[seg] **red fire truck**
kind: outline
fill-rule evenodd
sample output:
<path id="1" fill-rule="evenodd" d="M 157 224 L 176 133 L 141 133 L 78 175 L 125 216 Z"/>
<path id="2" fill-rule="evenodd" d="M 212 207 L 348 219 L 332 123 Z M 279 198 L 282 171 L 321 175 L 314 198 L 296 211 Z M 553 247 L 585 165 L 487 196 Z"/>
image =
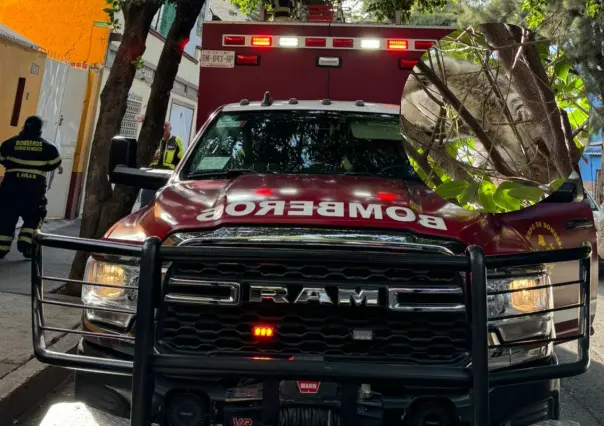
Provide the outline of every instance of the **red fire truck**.
<path id="1" fill-rule="evenodd" d="M 428 189 L 414 172 L 401 146 L 399 120 L 401 91 L 409 73 L 423 53 L 452 29 L 334 24 L 244 23 L 204 22 L 198 112 L 198 133 L 175 172 L 136 169 L 136 140 L 114 138 L 108 172 L 113 182 L 159 191 L 151 204 L 117 222 L 100 241 L 37 234 L 32 273 L 35 356 L 44 362 L 76 369 L 76 397 L 88 404 L 130 419 L 134 426 L 147 426 L 152 420 L 163 425 L 373 425 L 527 425 L 560 417 L 560 378 L 583 373 L 589 364 L 590 321 L 595 313 L 597 278 L 596 236 L 590 206 L 582 201 L 581 179 L 572 179 L 544 202 L 518 212 L 494 215 L 470 212 L 449 203 Z M 61 304 L 42 296 L 41 286 L 48 278 L 42 269 L 43 245 L 90 252 L 82 294 L 82 338 L 76 354 L 60 354 L 45 348 L 43 303 Z M 573 340 L 580 341 L 579 360 L 570 364 L 558 365 L 554 345 Z"/>

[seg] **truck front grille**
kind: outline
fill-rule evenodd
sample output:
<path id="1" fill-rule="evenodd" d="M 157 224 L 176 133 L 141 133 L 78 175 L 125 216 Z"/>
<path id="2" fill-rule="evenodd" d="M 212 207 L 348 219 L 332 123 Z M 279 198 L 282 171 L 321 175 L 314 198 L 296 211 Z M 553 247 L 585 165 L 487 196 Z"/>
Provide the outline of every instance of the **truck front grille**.
<path id="1" fill-rule="evenodd" d="M 468 358 L 469 334 L 462 277 L 458 273 L 444 270 L 415 270 L 403 268 L 352 264 L 335 266 L 327 261 L 323 264 L 308 264 L 302 259 L 297 263 L 210 262 L 180 263 L 172 265 L 164 301 L 158 324 L 157 342 L 159 350 L 176 353 L 190 353 L 227 356 L 256 356 L 285 358 L 302 355 L 322 356 L 329 360 L 384 361 L 411 364 L 461 364 Z M 370 288 L 378 290 L 380 306 L 338 306 L 338 288 Z M 250 285 L 287 286 L 289 303 L 276 304 L 269 301 L 250 303 Z M 305 287 L 324 287 L 334 305 L 304 304 L 293 303 L 298 293 Z M 229 305 L 208 304 L 207 298 L 225 297 L 224 288 L 208 286 L 212 282 L 238 282 L 241 302 Z M 252 334 L 252 326 L 261 324 L 274 326 L 277 334 L 268 341 L 257 341 Z M 388 309 L 387 287 L 405 288 L 407 292 L 398 296 L 399 312 Z M 372 340 L 356 340 L 355 331 L 372 331 Z"/>

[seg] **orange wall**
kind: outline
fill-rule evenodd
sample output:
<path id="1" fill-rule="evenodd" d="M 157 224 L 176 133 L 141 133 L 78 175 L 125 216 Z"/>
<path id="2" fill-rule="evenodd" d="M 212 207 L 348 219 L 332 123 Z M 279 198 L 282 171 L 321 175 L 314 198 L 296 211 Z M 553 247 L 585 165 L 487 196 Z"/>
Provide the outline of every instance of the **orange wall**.
<path id="1" fill-rule="evenodd" d="M 108 28 L 94 27 L 92 22 L 99 21 L 105 22 L 109 19 L 103 10 L 106 6 L 105 0 L 0 0 L 0 22 L 28 39 L 44 48 L 50 58 L 73 63 L 85 63 L 89 65 L 102 64 L 104 60 L 109 32 Z"/>

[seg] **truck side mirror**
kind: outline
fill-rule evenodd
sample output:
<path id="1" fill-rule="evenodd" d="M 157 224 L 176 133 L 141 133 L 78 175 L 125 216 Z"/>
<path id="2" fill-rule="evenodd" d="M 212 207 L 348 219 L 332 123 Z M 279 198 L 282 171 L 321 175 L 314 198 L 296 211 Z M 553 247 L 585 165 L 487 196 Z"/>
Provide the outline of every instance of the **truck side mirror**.
<path id="1" fill-rule="evenodd" d="M 137 142 L 136 138 L 130 138 L 122 136 L 117 136 L 112 139 L 110 149 L 108 173 L 111 174 L 118 165 L 120 165 L 132 168 L 136 168 Z"/>
<path id="2" fill-rule="evenodd" d="M 171 170 L 138 169 L 136 166 L 137 142 L 136 138 L 131 138 L 120 136 L 116 136 L 111 141 L 108 170 L 111 184 L 118 184 L 143 189 L 157 190 L 166 185 L 172 174 Z"/>
<path id="3" fill-rule="evenodd" d="M 542 202 L 549 203 L 564 203 L 579 202 L 583 201 L 585 194 L 584 196 L 583 184 L 580 178 L 574 178 L 572 177 L 559 187 L 558 190 L 553 193 L 543 200 Z"/>

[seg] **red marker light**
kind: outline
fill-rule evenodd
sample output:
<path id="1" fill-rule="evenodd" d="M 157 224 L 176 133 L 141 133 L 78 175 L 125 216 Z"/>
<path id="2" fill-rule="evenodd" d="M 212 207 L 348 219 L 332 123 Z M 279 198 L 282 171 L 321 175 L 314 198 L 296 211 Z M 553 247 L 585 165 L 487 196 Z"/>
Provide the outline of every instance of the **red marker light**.
<path id="1" fill-rule="evenodd" d="M 422 50 L 427 50 L 431 48 L 434 44 L 434 42 L 432 41 L 415 41 L 415 49 Z"/>
<path id="2" fill-rule="evenodd" d="M 324 38 L 306 38 L 305 41 L 305 46 L 308 47 L 326 47 L 326 39 Z"/>
<path id="3" fill-rule="evenodd" d="M 400 59 L 399 62 L 399 68 L 405 70 L 412 70 L 415 66 L 417 64 L 417 60 Z"/>
<path id="4" fill-rule="evenodd" d="M 259 188 L 261 189 L 257 189 L 256 192 L 257 195 L 272 195 L 273 193 L 272 189 L 268 188 Z"/>
<path id="5" fill-rule="evenodd" d="M 245 45 L 245 37 L 243 36 L 225 36 L 224 39 L 224 45 L 231 46 L 241 46 Z"/>
<path id="6" fill-rule="evenodd" d="M 253 36 L 251 40 L 251 42 L 252 46 L 261 47 L 268 47 L 272 46 L 272 37 L 266 36 Z"/>
<path id="7" fill-rule="evenodd" d="M 274 328 L 269 326 L 254 326 L 252 332 L 254 336 L 254 337 L 261 338 L 269 338 L 274 336 L 275 332 Z"/>
<path id="8" fill-rule="evenodd" d="M 378 193 L 378 198 L 383 201 L 393 201 L 396 199 L 396 195 L 392 193 L 388 193 L 380 192 L 382 193 Z"/>
<path id="9" fill-rule="evenodd" d="M 406 40 L 388 40 L 387 42 L 387 46 L 388 50 L 407 50 L 408 48 L 408 41 Z"/>
<path id="10" fill-rule="evenodd" d="M 251 56 L 237 55 L 236 60 L 236 64 L 239 65 L 258 65 L 259 63 L 259 57 L 257 56 Z"/>
<path id="11" fill-rule="evenodd" d="M 354 44 L 354 40 L 352 39 L 333 39 L 333 47 L 336 48 L 352 48 Z"/>

